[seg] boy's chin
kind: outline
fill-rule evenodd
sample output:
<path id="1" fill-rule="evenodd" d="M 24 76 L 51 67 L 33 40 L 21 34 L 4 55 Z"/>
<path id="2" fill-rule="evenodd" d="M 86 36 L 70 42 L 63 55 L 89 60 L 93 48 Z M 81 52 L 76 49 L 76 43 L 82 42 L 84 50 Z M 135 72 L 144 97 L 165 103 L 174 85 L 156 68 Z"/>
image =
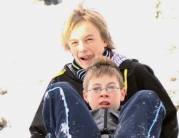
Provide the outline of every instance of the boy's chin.
<path id="1" fill-rule="evenodd" d="M 109 108 L 111 107 L 101 107 L 102 109 Z"/>
<path id="2" fill-rule="evenodd" d="M 100 108 L 111 108 L 111 107 L 107 105 L 103 105 L 103 106 L 98 107 Z"/>

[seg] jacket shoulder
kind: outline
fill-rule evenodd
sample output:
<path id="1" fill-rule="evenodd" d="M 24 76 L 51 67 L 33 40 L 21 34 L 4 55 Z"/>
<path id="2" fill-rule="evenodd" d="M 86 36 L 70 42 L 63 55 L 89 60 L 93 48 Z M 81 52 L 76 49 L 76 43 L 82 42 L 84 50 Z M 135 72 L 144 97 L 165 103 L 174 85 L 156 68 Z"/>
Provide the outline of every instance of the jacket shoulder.
<path id="1" fill-rule="evenodd" d="M 135 70 L 144 71 L 145 72 L 146 71 L 152 74 L 153 75 L 154 75 L 154 71 L 153 70 L 149 65 L 138 62 L 133 62 L 131 66 L 131 68 L 134 68 Z"/>
<path id="2" fill-rule="evenodd" d="M 71 63 L 67 64 L 63 67 L 63 69 L 56 73 L 53 78 L 54 79 L 59 77 L 62 76 L 68 72 L 69 74 L 69 70 L 67 66 Z"/>
<path id="3" fill-rule="evenodd" d="M 126 60 L 121 63 L 121 65 L 119 67 L 121 71 L 122 69 L 128 69 L 131 68 L 131 66 L 134 66 L 134 64 L 139 63 L 139 61 L 137 59 L 128 59 L 128 60 Z M 135 63 L 133 64 L 133 63 Z"/>
<path id="4" fill-rule="evenodd" d="M 62 69 L 53 76 L 49 84 L 49 85 L 53 83 L 60 82 L 58 81 L 63 81 L 67 79 L 67 75 L 66 75 L 68 71 L 66 66 L 65 65 L 63 69 Z"/>
<path id="5" fill-rule="evenodd" d="M 65 74 L 66 70 L 65 68 L 63 69 L 56 74 L 53 78 L 55 78 L 64 74 Z"/>
<path id="6" fill-rule="evenodd" d="M 154 74 L 154 72 L 150 66 L 145 64 L 140 63 L 139 60 L 135 59 L 130 59 L 132 60 L 127 60 L 122 63 L 119 68 L 121 69 L 119 70 L 129 69 L 133 70 L 133 69 L 137 70 L 136 69 L 142 70 L 140 69 L 144 70 L 143 69 L 148 71 L 153 74 Z"/>

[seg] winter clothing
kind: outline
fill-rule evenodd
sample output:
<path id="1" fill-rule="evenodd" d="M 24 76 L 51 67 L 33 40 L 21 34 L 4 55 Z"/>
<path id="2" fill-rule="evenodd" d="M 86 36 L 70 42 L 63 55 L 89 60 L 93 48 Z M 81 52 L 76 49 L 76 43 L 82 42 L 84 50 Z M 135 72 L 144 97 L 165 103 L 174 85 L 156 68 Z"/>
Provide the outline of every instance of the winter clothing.
<path id="1" fill-rule="evenodd" d="M 110 135 L 114 134 L 115 131 L 119 122 L 119 114 L 120 112 L 115 110 L 109 109 L 105 108 L 107 109 L 102 109 L 90 110 L 90 111 L 95 122 L 98 127 L 98 128 L 102 135 L 109 134 L 107 135 L 111 134 Z"/>
<path id="2" fill-rule="evenodd" d="M 119 67 L 124 79 L 124 84 L 127 90 L 127 94 L 124 101 L 120 104 L 124 105 L 135 93 L 141 90 L 151 90 L 157 93 L 157 94 L 163 103 L 166 109 L 166 116 L 164 120 L 162 125 L 162 129 L 160 138 L 177 138 L 178 134 L 178 133 L 177 111 L 166 91 L 157 78 L 154 74 L 153 70 L 148 66 L 140 63 L 133 60 L 126 59 L 121 61 Z M 82 85 L 83 81 L 77 77 L 73 71 L 73 64 L 69 64 L 65 65 L 63 70 L 55 77 L 50 82 L 49 86 L 54 83 L 59 82 L 65 81 L 71 83 L 76 90 L 79 94 L 81 97 L 83 89 Z M 32 138 L 44 138 L 46 134 L 43 124 L 42 114 L 42 110 L 43 100 L 42 100 L 37 111 L 30 127 L 31 137 Z M 111 54 L 111 60 L 113 56 Z M 89 105 L 88 108 L 90 109 Z"/>
<path id="3" fill-rule="evenodd" d="M 115 51 L 111 51 L 110 49 L 106 48 L 103 54 L 103 56 L 105 56 L 111 58 L 111 60 L 115 63 L 116 63 L 117 66 L 121 66 L 119 65 L 124 61 L 128 59 L 124 56 L 122 55 L 120 55 Z M 86 73 L 86 69 L 81 68 L 79 64 L 74 60 L 76 59 L 74 59 L 72 64 L 68 66 L 75 76 L 79 79 L 83 81 L 84 77 Z"/>
<path id="4" fill-rule="evenodd" d="M 87 138 L 111 138 L 129 138 L 133 137 L 144 138 L 148 138 L 152 137 L 159 138 L 161 130 L 162 122 L 165 117 L 166 112 L 163 104 L 158 97 L 155 92 L 148 90 L 143 90 L 138 92 L 132 96 L 125 105 L 121 108 L 120 113 L 111 109 L 99 109 L 91 111 L 91 115 L 83 99 L 79 95 L 76 91 L 73 86 L 66 82 L 59 82 L 53 84 L 48 88 L 46 93 L 44 97 L 43 116 L 46 131 L 51 134 L 51 138 Z"/>

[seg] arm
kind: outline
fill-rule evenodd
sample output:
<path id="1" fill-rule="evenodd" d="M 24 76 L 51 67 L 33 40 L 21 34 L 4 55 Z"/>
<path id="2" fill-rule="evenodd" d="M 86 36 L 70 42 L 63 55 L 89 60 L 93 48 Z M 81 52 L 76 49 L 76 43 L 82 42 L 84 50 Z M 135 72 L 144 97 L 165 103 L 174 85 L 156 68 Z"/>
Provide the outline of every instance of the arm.
<path id="1" fill-rule="evenodd" d="M 167 92 L 166 91 L 156 76 L 155 76 L 153 71 L 149 66 L 145 65 L 138 64 L 138 66 L 136 66 L 135 73 L 137 75 L 136 78 L 137 84 L 139 89 L 147 89 L 155 91 L 161 100 L 163 102 L 166 109 L 166 116 L 163 122 L 161 134 L 160 138 L 177 138 L 178 134 L 178 126 L 177 115 L 177 111 Z"/>
<path id="2" fill-rule="evenodd" d="M 45 138 L 47 134 L 47 132 L 45 130 L 43 119 L 42 115 L 42 111 L 44 96 L 43 96 L 39 106 L 36 112 L 32 122 L 30 126 L 29 130 L 31 134 L 31 137 L 29 138 Z M 47 88 L 53 83 L 55 82 L 55 79 L 52 79 L 49 84 Z"/>
<path id="3" fill-rule="evenodd" d="M 42 99 L 39 106 L 37 111 L 32 122 L 30 127 L 29 130 L 31 134 L 31 138 L 45 138 L 46 134 L 47 134 L 44 127 L 44 124 L 42 116 L 42 111 L 43 101 L 43 97 Z"/>

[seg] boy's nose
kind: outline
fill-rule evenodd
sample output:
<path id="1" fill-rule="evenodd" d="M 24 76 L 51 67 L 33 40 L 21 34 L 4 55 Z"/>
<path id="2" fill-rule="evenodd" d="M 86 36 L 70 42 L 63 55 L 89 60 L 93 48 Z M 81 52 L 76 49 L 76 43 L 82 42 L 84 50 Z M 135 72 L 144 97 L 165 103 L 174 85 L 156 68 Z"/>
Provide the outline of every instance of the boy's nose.
<path id="1" fill-rule="evenodd" d="M 83 51 L 87 49 L 86 48 L 85 46 L 81 41 L 78 46 L 79 51 Z"/>
<path id="2" fill-rule="evenodd" d="M 106 89 L 104 89 L 100 92 L 100 96 L 103 97 L 108 97 L 108 91 L 107 93 Z"/>

